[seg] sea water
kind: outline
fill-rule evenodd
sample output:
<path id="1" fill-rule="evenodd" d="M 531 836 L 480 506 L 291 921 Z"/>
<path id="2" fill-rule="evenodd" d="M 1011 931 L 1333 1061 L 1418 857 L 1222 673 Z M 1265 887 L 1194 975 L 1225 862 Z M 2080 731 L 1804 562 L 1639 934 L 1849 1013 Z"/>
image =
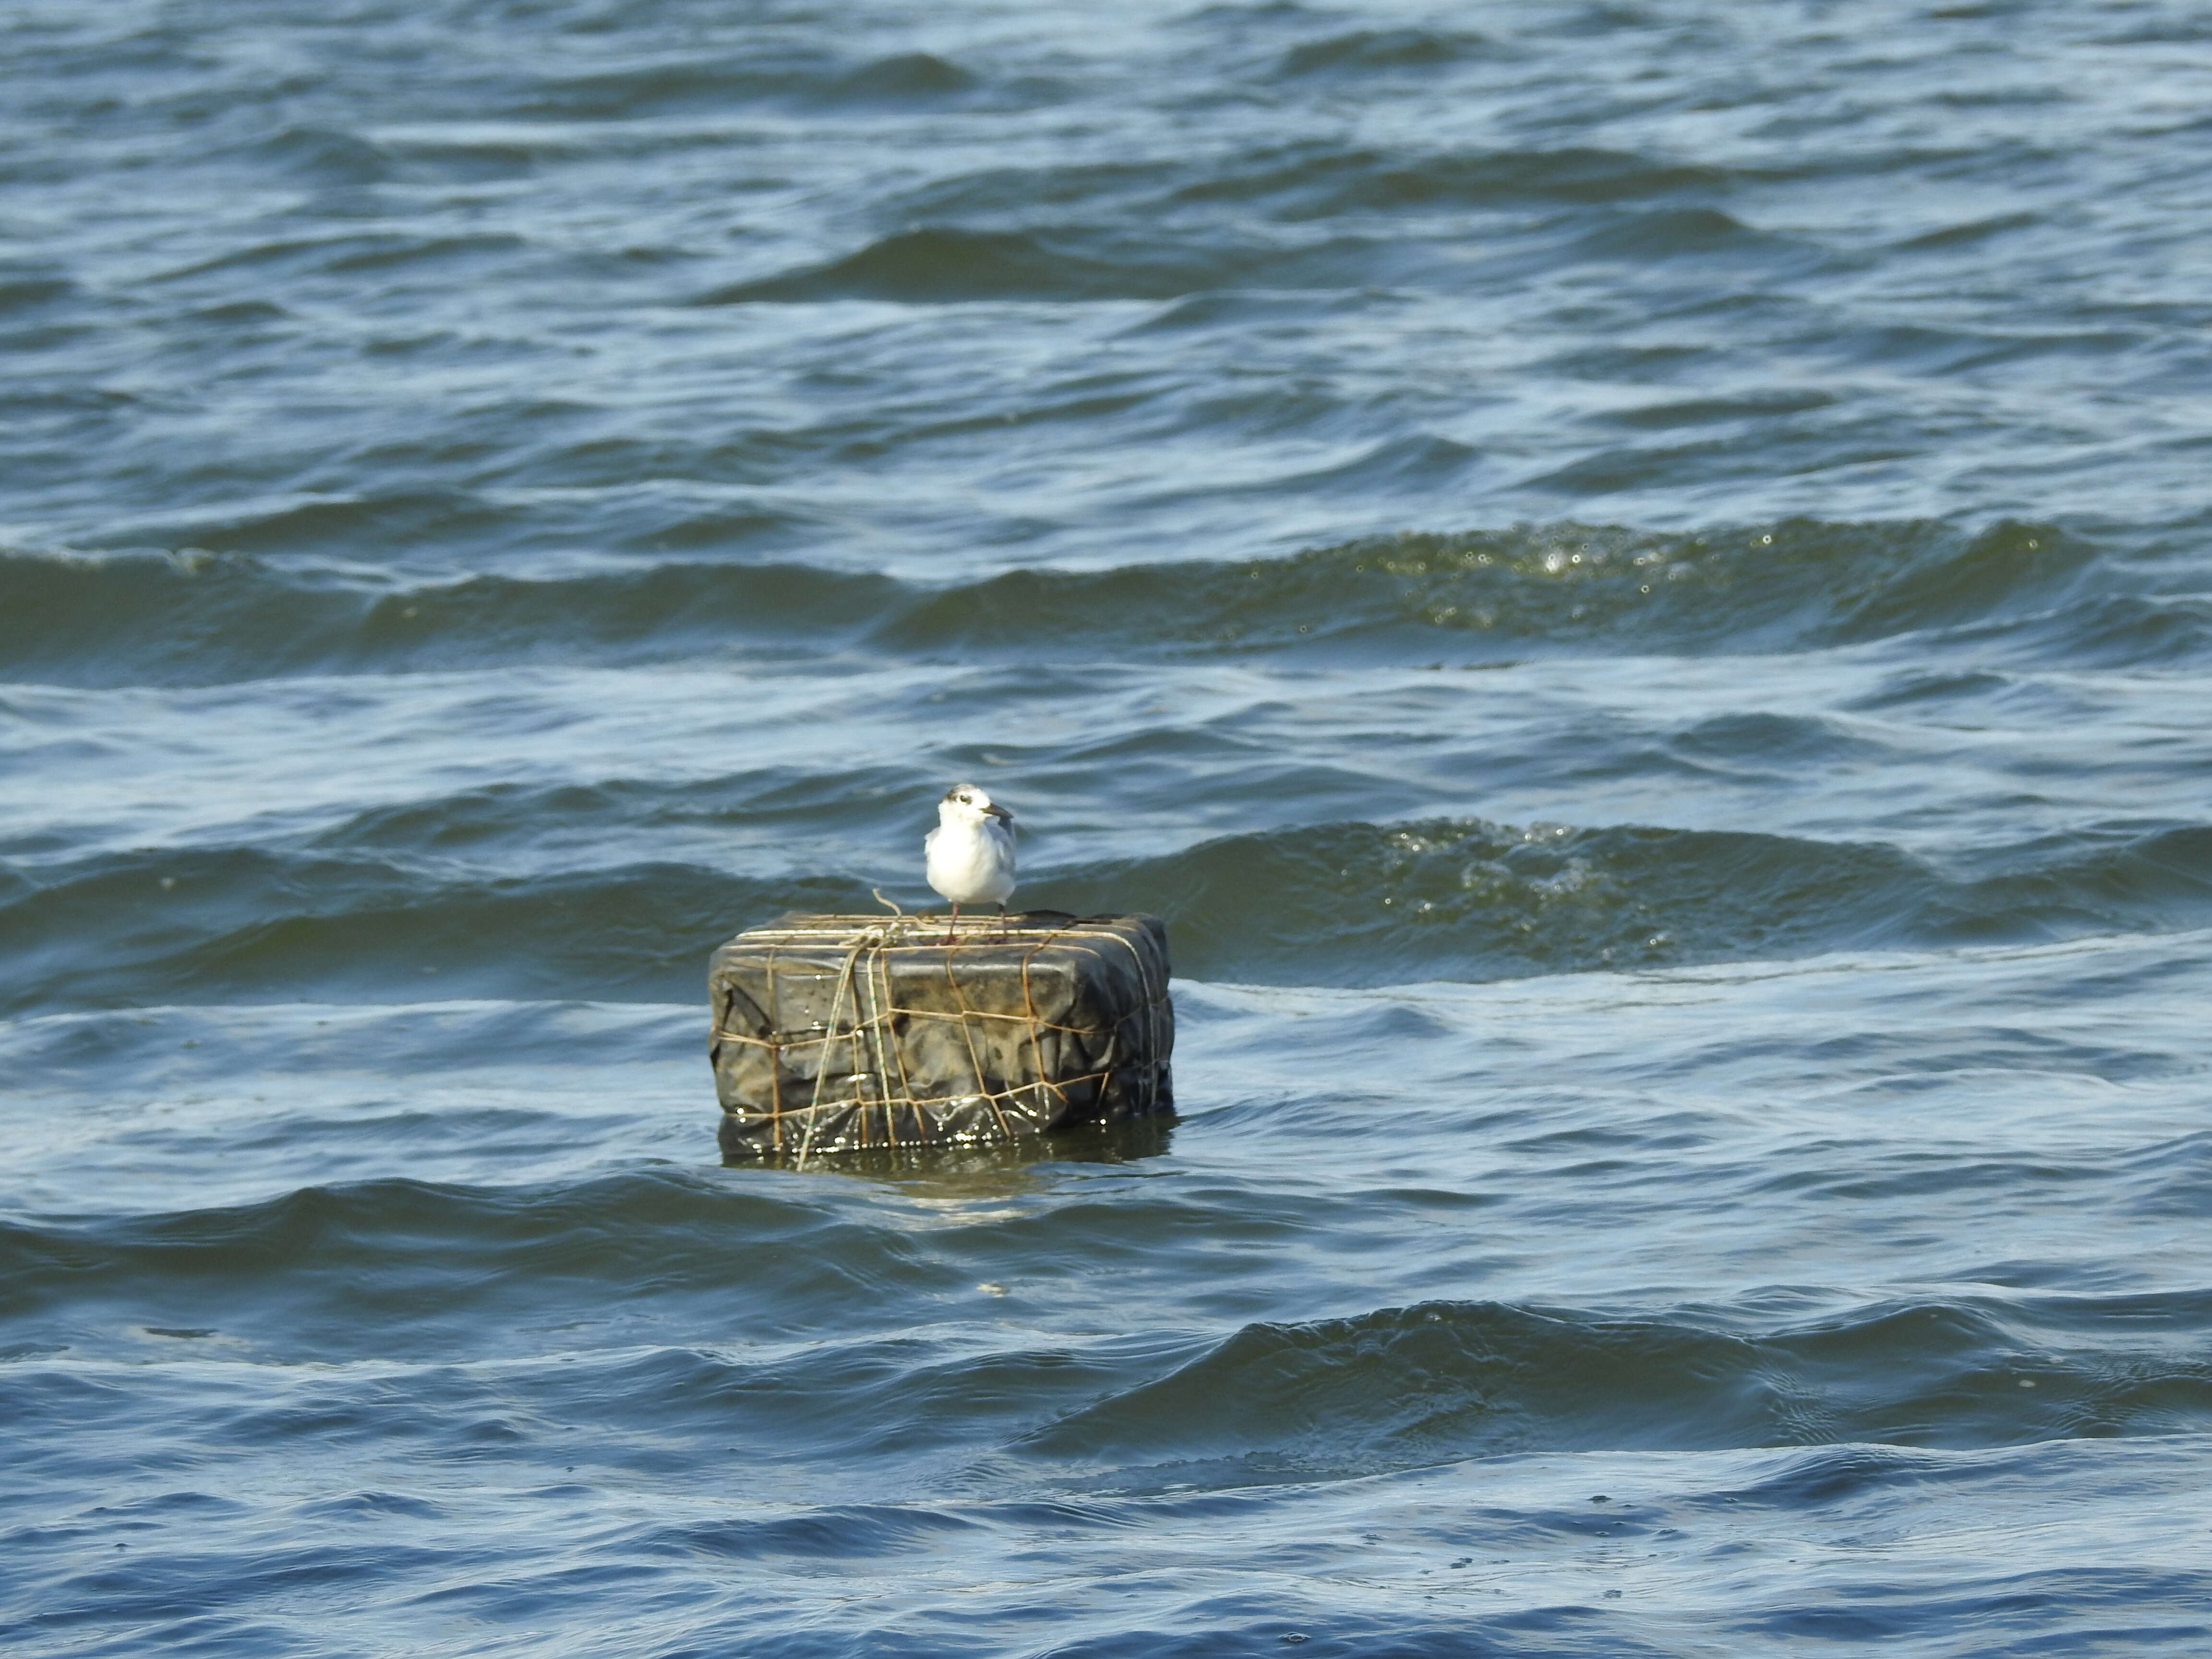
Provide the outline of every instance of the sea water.
<path id="1" fill-rule="evenodd" d="M 0 1644 L 12 1656 L 1589 1656 L 2202 1654 L 2212 1646 L 2212 25 L 2184 3 L 1067 5 L 755 0 L 21 0 L 0 27 Z M 702 970 L 720 939 L 782 912 L 923 905 L 919 839 L 951 781 L 980 781 L 1024 823 L 1022 903 L 1165 916 L 1176 956 L 1178 1119 L 1032 1147 L 770 1170 L 717 1162 Z"/>

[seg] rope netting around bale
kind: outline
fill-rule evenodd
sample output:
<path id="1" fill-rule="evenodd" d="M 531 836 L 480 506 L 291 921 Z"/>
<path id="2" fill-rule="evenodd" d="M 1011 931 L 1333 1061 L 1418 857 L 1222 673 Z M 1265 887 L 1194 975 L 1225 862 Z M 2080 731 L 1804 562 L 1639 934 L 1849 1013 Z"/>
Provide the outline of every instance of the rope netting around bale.
<path id="1" fill-rule="evenodd" d="M 1085 1088 L 1103 1085 L 1116 1066 L 1055 1077 L 1042 1049 L 1046 1032 L 1109 1042 L 1134 1019 L 1146 1026 L 1145 1048 L 1158 1047 L 1158 1023 L 1169 1012 L 1168 988 L 1133 939 L 1121 932 L 1073 921 L 1037 932 L 992 921 L 969 922 L 942 943 L 919 936 L 943 924 L 902 915 L 858 927 L 761 929 L 768 1036 L 716 1027 L 713 1039 L 765 1050 L 770 1092 L 767 1111 L 733 1114 L 749 1127 L 767 1125 L 774 1148 L 804 1158 L 813 1149 L 820 1126 L 836 1114 L 858 1114 L 859 1146 L 892 1146 L 944 1139 L 932 1121 L 963 1108 L 988 1109 L 1002 1139 L 1022 1132 L 1006 1115 L 1024 1101 L 1049 1095 L 1064 1112 Z M 1109 948 L 1127 955 L 1140 990 L 1139 1001 L 1103 1022 L 1073 1024 L 1052 1019 L 1038 1010 L 1032 967 L 1046 951 L 1088 955 L 1103 963 Z M 917 1092 L 899 1029 L 901 1023 L 933 1022 L 960 1030 L 972 1086 Z M 1022 1007 L 1018 1011 L 975 1006 L 955 966 L 961 956 L 993 957 L 1018 943 Z M 831 969 L 805 951 L 808 944 L 817 954 L 826 946 L 842 946 L 828 1012 L 811 1031 L 791 1031 L 785 1026 L 782 993 L 786 978 L 819 982 Z M 941 956 L 952 1007 L 921 1006 L 900 998 L 891 972 L 892 953 Z M 1017 1082 L 996 1076 L 977 1037 L 994 1023 L 1026 1038 L 1030 1075 Z M 787 1069 L 802 1077 L 811 1057 L 812 1085 L 804 1103 L 786 1098 L 787 1055 L 794 1059 Z M 826 1096 L 833 1077 L 853 1085 L 853 1092 Z M 915 1133 L 902 1138 L 896 1118 L 907 1113 Z M 881 1114 L 882 1139 L 875 1140 L 868 1119 Z M 848 1066 L 842 1074 L 832 1065 L 841 1046 Z"/>

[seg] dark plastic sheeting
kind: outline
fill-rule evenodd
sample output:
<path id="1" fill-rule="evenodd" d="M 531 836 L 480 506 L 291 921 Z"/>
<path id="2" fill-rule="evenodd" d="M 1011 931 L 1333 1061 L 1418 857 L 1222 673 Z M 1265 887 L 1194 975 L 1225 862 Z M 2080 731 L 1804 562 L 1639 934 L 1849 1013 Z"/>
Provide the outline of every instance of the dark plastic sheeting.
<path id="1" fill-rule="evenodd" d="M 714 1024 L 710 1053 L 724 1115 L 720 1143 L 731 1158 L 799 1157 L 856 1148 L 975 1143 L 1010 1139 L 1080 1124 L 1132 1117 L 1170 1108 L 1173 1024 L 1165 925 L 1152 915 L 1077 918 L 1053 913 L 962 920 L 950 944 L 943 919 L 796 915 L 740 934 L 714 952 L 708 975 Z"/>

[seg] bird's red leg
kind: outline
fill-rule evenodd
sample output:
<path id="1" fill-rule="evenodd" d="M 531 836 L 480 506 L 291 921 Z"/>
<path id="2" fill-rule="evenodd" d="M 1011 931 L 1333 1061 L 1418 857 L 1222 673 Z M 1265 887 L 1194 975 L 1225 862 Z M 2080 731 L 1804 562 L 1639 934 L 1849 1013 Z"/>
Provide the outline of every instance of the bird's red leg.
<path id="1" fill-rule="evenodd" d="M 998 905 L 1001 927 L 1000 941 L 1005 943 L 1008 937 L 1007 911 L 1004 902 L 1000 902 Z"/>
<path id="2" fill-rule="evenodd" d="M 955 942 L 960 906 L 957 901 L 952 902 L 947 936 L 944 943 L 948 946 Z"/>

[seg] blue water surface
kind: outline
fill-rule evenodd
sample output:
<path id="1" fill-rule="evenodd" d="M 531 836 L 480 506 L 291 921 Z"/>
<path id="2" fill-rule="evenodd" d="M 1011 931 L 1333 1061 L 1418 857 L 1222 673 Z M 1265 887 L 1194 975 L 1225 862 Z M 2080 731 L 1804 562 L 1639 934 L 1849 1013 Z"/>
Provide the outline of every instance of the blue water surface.
<path id="1" fill-rule="evenodd" d="M 10 1655 L 993 1657 L 2201 1654 L 2212 1649 L 2212 1137 L 2203 1012 L 2212 989 L 2211 23 L 2179 0 L 1065 6 L 699 0 L 20 0 L 0 20 L 0 1643 Z M 1179 1116 L 1036 1145 L 769 1168 L 719 1162 L 702 976 L 716 942 L 782 912 L 922 903 L 918 837 L 959 777 L 1020 814 L 1026 904 L 1164 915 L 1176 950 Z"/>

